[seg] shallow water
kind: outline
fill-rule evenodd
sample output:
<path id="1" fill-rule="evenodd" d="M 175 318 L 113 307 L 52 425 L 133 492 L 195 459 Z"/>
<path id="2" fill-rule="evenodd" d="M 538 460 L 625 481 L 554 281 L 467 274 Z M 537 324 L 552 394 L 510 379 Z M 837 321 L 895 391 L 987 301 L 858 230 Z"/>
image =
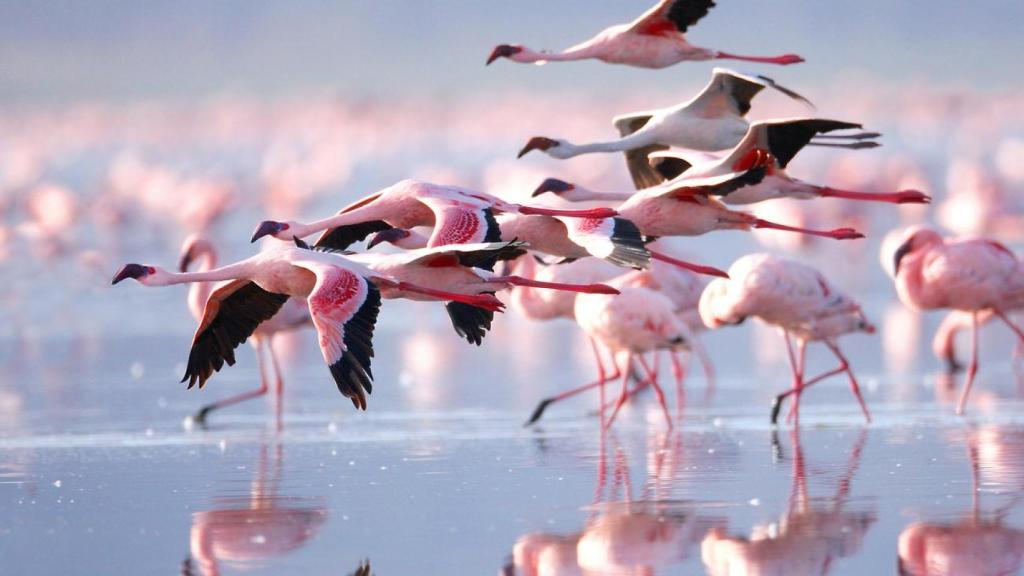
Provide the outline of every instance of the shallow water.
<path id="1" fill-rule="evenodd" d="M 916 570 L 925 555 L 952 574 L 1018 573 L 1024 553 L 1024 515 L 1018 499 L 1024 480 L 1024 416 L 1006 343 L 993 341 L 968 417 L 952 416 L 951 393 L 937 374 L 915 369 L 904 376 L 884 370 L 868 339 L 850 338 L 850 350 L 875 420 L 867 427 L 840 378 L 804 395 L 799 429 L 768 426 L 768 400 L 787 383 L 785 367 L 777 357 L 728 362 L 735 342 L 751 335 L 772 351 L 774 333 L 746 329 L 707 338 L 719 372 L 712 396 L 695 366 L 680 417 L 669 432 L 651 395 L 625 410 L 609 435 L 600 435 L 592 397 L 553 407 L 537 427 L 522 424 L 537 398 L 590 377 L 584 347 L 569 324 L 534 325 L 509 316 L 479 350 L 466 351 L 435 316 L 413 331 L 386 324 L 378 336 L 377 382 L 367 413 L 356 413 L 334 390 L 312 346 L 297 347 L 289 356 L 283 423 L 278 431 L 269 402 L 256 401 L 212 416 L 207 428 L 185 428 L 182 420 L 201 403 L 255 385 L 253 356 L 242 350 L 237 367 L 217 375 L 204 390 L 185 392 L 174 376 L 188 335 L 145 335 L 122 339 L 13 341 L 0 406 L 0 553 L 6 567 L 31 567 L 30 573 L 346 574 L 367 560 L 377 574 L 753 574 L 893 574 L 902 534 L 907 571 Z M 827 368 L 825 357 L 812 356 L 812 367 Z M 922 365 L 932 360 L 919 349 Z"/>

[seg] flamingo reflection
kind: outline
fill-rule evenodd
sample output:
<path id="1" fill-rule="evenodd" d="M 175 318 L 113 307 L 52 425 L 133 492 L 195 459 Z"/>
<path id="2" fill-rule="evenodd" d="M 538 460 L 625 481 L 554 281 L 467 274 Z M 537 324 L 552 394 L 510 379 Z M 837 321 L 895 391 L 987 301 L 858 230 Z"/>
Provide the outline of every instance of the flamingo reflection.
<path id="1" fill-rule="evenodd" d="M 261 566 L 273 559 L 299 549 L 314 536 L 327 517 L 327 511 L 323 503 L 314 500 L 279 495 L 283 457 L 281 444 L 261 446 L 258 464 L 248 497 L 217 498 L 214 509 L 194 513 L 190 537 L 191 556 L 185 563 L 184 574 L 200 574 L 204 576 L 219 576 L 223 564 L 234 570 L 244 570 Z M 368 564 L 365 572 L 355 571 L 359 575 L 369 575 Z M 199 572 L 192 572 L 193 558 Z M 267 453 L 273 450 L 272 459 Z"/>
<path id="2" fill-rule="evenodd" d="M 793 476 L 789 507 L 778 523 L 754 526 L 749 537 L 730 536 L 722 529 L 712 529 L 704 539 L 701 546 L 702 558 L 708 573 L 713 576 L 768 575 L 793 575 L 828 574 L 835 560 L 853 555 L 860 549 L 864 536 L 876 519 L 874 512 L 843 510 L 848 500 L 852 480 L 858 468 L 867 435 L 865 430 L 861 433 L 852 447 L 846 467 L 837 481 L 834 495 L 823 499 L 810 497 L 808 493 L 806 464 L 800 442 L 799 429 L 791 431 L 794 455 L 792 460 Z"/>
<path id="3" fill-rule="evenodd" d="M 967 442 L 972 474 L 972 509 L 968 516 L 952 523 L 930 522 L 914 522 L 903 530 L 898 539 L 898 567 L 900 576 L 938 576 L 968 574 L 975 576 L 990 576 L 1018 574 L 1024 564 L 1024 530 L 1005 525 L 1006 516 L 1019 504 L 1024 470 L 1020 468 L 1021 455 L 1024 450 L 1024 433 L 988 426 L 971 431 Z M 979 497 L 983 483 L 991 483 L 1004 488 L 1014 495 L 1009 501 L 986 517 L 981 508 Z"/>

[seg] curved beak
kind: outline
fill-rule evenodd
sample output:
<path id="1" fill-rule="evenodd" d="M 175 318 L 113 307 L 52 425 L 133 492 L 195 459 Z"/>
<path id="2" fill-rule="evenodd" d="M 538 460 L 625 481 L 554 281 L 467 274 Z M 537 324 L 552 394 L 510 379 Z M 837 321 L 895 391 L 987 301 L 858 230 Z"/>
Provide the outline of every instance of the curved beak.
<path id="1" fill-rule="evenodd" d="M 410 236 L 411 232 L 408 230 L 397 228 L 393 228 L 376 233 L 367 244 L 367 249 L 371 249 L 378 244 L 385 242 L 393 244 L 401 240 Z"/>
<path id="2" fill-rule="evenodd" d="M 149 269 L 148 267 L 133 263 L 129 263 L 122 267 L 113 277 L 111 284 L 115 285 L 123 280 L 130 278 L 138 280 L 140 278 L 149 274 Z"/>
<path id="3" fill-rule="evenodd" d="M 546 151 L 553 147 L 558 145 L 557 141 L 548 137 L 538 136 L 530 139 L 517 155 L 517 158 L 521 158 L 526 154 L 533 150 L 537 150 Z"/>
<path id="4" fill-rule="evenodd" d="M 536 197 L 544 193 L 549 192 L 559 194 L 573 190 L 575 185 L 555 178 L 547 178 L 538 186 L 532 194 L 531 197 Z"/>
<path id="5" fill-rule="evenodd" d="M 485 63 L 489 65 L 499 58 L 507 58 L 522 51 L 524 49 L 520 46 L 516 46 L 504 44 L 495 47 Z"/>
<path id="6" fill-rule="evenodd" d="M 900 267 L 901 261 L 912 249 L 912 238 L 902 244 L 894 253 L 894 275 L 898 275 Z"/>
<path id="7" fill-rule="evenodd" d="M 263 221 L 257 227 L 251 238 L 251 244 L 263 237 L 269 235 L 273 235 L 284 229 L 282 223 L 274 221 Z"/>

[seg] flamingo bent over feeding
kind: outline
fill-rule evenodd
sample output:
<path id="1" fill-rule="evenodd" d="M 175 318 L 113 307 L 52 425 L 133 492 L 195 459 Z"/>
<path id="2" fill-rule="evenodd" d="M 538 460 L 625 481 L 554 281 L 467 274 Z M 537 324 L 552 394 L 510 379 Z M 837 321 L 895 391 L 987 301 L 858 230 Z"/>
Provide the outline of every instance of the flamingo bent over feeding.
<path id="1" fill-rule="evenodd" d="M 550 61 L 565 61 L 595 59 L 608 63 L 655 69 L 667 67 L 683 61 L 700 61 L 714 59 L 731 59 L 785 65 L 803 62 L 803 57 L 793 54 L 771 57 L 744 56 L 692 46 L 684 35 L 689 27 L 697 23 L 716 3 L 712 0 L 662 0 L 631 23 L 611 26 L 593 37 L 562 52 L 551 53 L 534 51 L 523 46 L 503 44 L 494 48 L 487 61 L 488 65 L 500 58 L 507 58 L 518 63 L 542 63 Z"/>

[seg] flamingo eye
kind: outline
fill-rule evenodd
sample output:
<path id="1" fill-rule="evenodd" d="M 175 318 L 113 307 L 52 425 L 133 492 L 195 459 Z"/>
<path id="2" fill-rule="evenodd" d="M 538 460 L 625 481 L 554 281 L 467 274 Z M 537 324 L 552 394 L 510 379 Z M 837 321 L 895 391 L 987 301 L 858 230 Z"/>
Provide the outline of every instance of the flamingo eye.
<path id="1" fill-rule="evenodd" d="M 290 226 L 290 225 L 286 223 L 282 223 L 281 226 L 281 230 L 288 230 Z"/>
<path id="2" fill-rule="evenodd" d="M 155 268 L 150 266 L 146 268 L 147 272 L 147 274 L 153 274 L 156 272 Z"/>

